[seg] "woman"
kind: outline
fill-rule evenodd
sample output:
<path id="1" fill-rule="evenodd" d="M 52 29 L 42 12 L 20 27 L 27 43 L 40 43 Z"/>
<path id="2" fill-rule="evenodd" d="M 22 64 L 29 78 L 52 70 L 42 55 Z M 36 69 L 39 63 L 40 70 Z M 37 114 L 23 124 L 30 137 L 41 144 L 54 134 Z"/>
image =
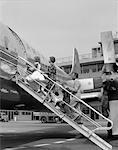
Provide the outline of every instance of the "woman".
<path id="1" fill-rule="evenodd" d="M 35 61 L 34 66 L 37 68 L 33 70 L 35 71 L 34 72 L 26 77 L 26 79 L 25 77 L 26 81 L 35 81 L 33 80 L 41 81 L 45 81 L 45 78 L 43 74 L 42 75 L 43 72 L 41 70 L 40 58 L 39 57 L 35 57 Z"/>
<path id="2" fill-rule="evenodd" d="M 28 75 L 25 79 L 25 82 L 28 86 L 30 82 L 30 85 L 35 91 L 40 92 L 45 90 L 41 87 L 44 86 L 45 88 L 46 80 L 43 74 L 42 75 L 43 72 L 41 70 L 40 58 L 39 57 L 35 57 L 35 61 L 34 65 L 36 68 L 37 69 L 33 68 L 33 70 L 32 74 Z"/>

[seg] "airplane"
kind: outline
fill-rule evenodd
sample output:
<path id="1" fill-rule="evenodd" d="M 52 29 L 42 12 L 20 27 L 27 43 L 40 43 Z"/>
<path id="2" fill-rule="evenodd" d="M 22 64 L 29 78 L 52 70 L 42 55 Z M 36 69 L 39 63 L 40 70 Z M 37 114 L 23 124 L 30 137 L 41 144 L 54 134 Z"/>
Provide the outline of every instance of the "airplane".
<path id="1" fill-rule="evenodd" d="M 32 64 L 34 63 L 34 59 L 36 56 L 40 57 L 41 63 L 43 67 L 44 71 L 47 67 L 49 65 L 47 59 L 42 56 L 38 50 L 36 50 L 30 46 L 15 33 L 12 29 L 1 23 L 0 24 L 0 73 L 1 85 L 0 92 L 0 96 L 2 101 L 1 105 L 5 106 L 5 102 L 6 98 L 9 101 L 8 106 L 11 109 L 17 105 L 20 104 L 19 106 L 24 106 L 24 104 L 28 104 L 29 108 L 32 109 L 36 110 L 36 108 L 41 111 L 40 106 L 41 105 L 38 101 L 42 102 L 45 106 L 60 116 L 63 115 L 63 120 L 70 124 L 73 127 L 81 133 L 87 137 L 93 138 L 90 140 L 97 144 L 100 147 L 112 149 L 112 146 L 103 140 L 95 134 L 96 133 L 90 134 L 95 131 L 87 129 L 84 125 L 79 125 L 72 119 L 76 119 L 75 120 L 81 115 L 95 125 L 96 127 L 97 128 L 93 130 L 108 130 L 111 129 L 113 125 L 112 121 L 107 118 L 106 118 L 100 113 L 96 110 L 80 99 L 79 98 L 79 102 L 81 102 L 103 118 L 111 124 L 109 127 L 103 127 L 98 123 L 96 122 L 81 111 L 78 110 L 63 101 L 64 105 L 66 103 L 66 105 L 72 109 L 77 115 L 78 116 L 73 116 L 74 118 L 65 115 L 54 107 L 52 103 L 52 106 L 49 101 L 44 101 L 47 99 L 40 99 L 40 96 L 36 97 L 37 96 L 37 92 L 32 91 L 32 89 L 27 88 L 26 84 L 24 89 L 23 84 L 18 86 L 15 82 L 17 82 L 17 78 L 16 80 L 14 80 L 14 76 L 18 73 L 23 77 L 27 74 L 24 73 L 27 71 L 27 62 L 31 63 Z M 76 73 L 80 74 L 80 67 L 79 56 L 76 48 L 75 50 L 74 48 L 72 68 L 70 74 L 65 73 L 64 71 L 55 64 L 57 72 L 57 80 L 60 82 L 66 82 L 69 86 L 73 86 L 72 73 Z M 93 90 L 94 88 L 94 82 L 93 78 L 89 78 L 87 79 L 80 79 L 81 84 L 83 89 L 81 90 Z M 98 93 L 94 95 L 91 96 L 91 93 L 89 92 L 85 99 L 99 97 Z M 29 93 L 25 92 L 25 88 L 30 91 Z M 11 103 L 12 100 L 12 104 L 15 103 L 15 105 L 11 106 L 11 108 L 10 107 Z M 10 95 L 13 95 L 14 99 L 11 99 Z M 22 91 L 19 86 L 23 87 Z M 84 92 L 82 95 L 84 100 Z M 71 96 L 75 97 L 75 96 L 71 94 Z M 17 94 L 18 98 L 15 98 Z M 26 61 L 21 61 L 24 59 Z M 36 107 L 31 107 L 35 105 Z M 36 98 L 31 98 L 31 97 L 35 97 Z M 32 96 L 30 95 L 32 92 Z M 49 96 L 49 92 L 47 95 Z M 58 112 L 58 111 L 62 113 L 58 113 Z"/>
<path id="2" fill-rule="evenodd" d="M 2 23 L 0 23 L 0 68 L 0 75 L 1 83 L 5 82 L 4 83 L 6 84 L 2 87 L 1 88 L 1 92 L 0 92 L 3 98 L 5 94 L 5 90 L 4 90 L 7 86 L 8 90 L 7 89 L 6 93 L 14 94 L 17 100 L 21 98 L 19 98 L 18 97 L 18 93 L 20 93 L 20 97 L 21 97 L 27 94 L 20 89 L 15 83 L 13 79 L 14 75 L 18 72 L 24 76 L 26 75 L 24 73 L 27 69 L 27 64 L 20 60 L 19 60 L 18 56 L 22 57 L 24 59 L 33 64 L 34 63 L 34 59 L 36 56 L 40 57 L 41 63 L 43 67 L 42 68 L 43 71 L 46 71 L 47 67 L 49 64 L 48 59 L 43 56 L 40 52 L 40 51 L 35 49 L 30 46 L 23 40 L 10 28 Z M 73 52 L 72 67 L 71 72 L 68 74 L 63 70 L 55 64 L 57 73 L 56 72 L 57 80 L 60 82 L 66 81 L 67 84 L 69 84 L 69 86 L 73 86 L 72 77 L 72 75 L 74 72 L 80 74 L 80 65 L 78 52 L 76 48 L 74 48 Z M 82 87 L 82 90 L 93 90 L 94 88 L 94 82 L 93 78 L 89 78 L 87 79 L 79 79 L 81 83 Z M 99 97 L 100 93 L 101 92 L 94 92 L 90 93 L 82 94 L 81 98 L 83 99 Z M 11 93 L 10 86 L 8 89 L 8 84 L 13 86 L 11 87 L 12 91 Z M 7 96 L 7 99 L 9 99 L 9 96 Z M 13 102 L 16 100 L 13 101 L 13 98 L 11 98 Z M 23 67 L 23 72 L 22 70 Z M 24 93 L 25 93 L 25 94 L 21 94 Z"/>

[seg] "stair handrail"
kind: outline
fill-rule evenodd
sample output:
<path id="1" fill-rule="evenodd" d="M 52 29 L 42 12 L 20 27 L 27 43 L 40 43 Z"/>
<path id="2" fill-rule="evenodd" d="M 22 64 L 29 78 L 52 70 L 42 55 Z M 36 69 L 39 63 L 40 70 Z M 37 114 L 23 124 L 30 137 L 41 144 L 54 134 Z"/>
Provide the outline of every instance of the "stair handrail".
<path id="1" fill-rule="evenodd" d="M 61 85 L 58 83 L 54 81 L 44 74 L 43 75 L 50 80 L 55 84 L 67 92 L 72 96 L 76 98 L 78 101 L 79 102 L 81 102 L 82 103 L 90 109 L 92 110 L 100 116 L 112 124 L 111 125 L 110 127 L 101 127 L 101 126 L 97 128 L 95 129 L 98 130 L 100 129 L 101 131 L 102 129 L 104 130 L 108 130 L 112 129 L 113 125 L 113 122 L 109 119 L 104 116 L 96 110 L 82 100 L 76 96 L 74 95 L 66 89 Z M 26 62 L 33 67 L 38 71 L 41 73 L 42 73 L 42 72 L 33 66 L 32 63 L 31 63 L 23 58 L 19 56 L 18 55 L 19 58 Z M 74 109 L 74 112 L 75 110 L 78 114 L 80 112 L 74 108 L 70 105 L 65 102 L 63 103 L 65 103 L 70 107 L 72 108 L 70 109 Z M 94 120 L 93 121 L 94 123 Z"/>

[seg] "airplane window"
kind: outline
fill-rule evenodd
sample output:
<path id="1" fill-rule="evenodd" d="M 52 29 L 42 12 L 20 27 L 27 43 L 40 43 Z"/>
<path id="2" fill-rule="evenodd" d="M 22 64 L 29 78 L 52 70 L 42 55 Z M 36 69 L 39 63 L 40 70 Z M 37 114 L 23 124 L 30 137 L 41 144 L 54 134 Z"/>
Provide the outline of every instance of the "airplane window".
<path id="1" fill-rule="evenodd" d="M 20 112 L 16 111 L 15 110 L 14 115 L 19 115 L 19 113 Z"/>
<path id="2" fill-rule="evenodd" d="M 25 115 L 25 112 L 22 112 L 22 115 Z"/>

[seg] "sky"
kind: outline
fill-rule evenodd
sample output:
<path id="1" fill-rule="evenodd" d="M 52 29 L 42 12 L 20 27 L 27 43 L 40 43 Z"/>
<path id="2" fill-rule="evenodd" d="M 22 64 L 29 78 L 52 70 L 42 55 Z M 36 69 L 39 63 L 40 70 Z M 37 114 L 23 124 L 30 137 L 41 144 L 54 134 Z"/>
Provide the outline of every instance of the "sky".
<path id="1" fill-rule="evenodd" d="M 30 45 L 37 50 L 46 57 L 55 56 L 56 58 L 72 56 L 73 48 L 77 48 L 79 54 L 91 53 L 91 48 L 98 46 L 98 42 L 100 41 L 100 33 L 106 31 L 112 31 L 114 35 L 118 30 L 118 0 L 0 0 L 0 21 L 7 25 L 19 35 L 23 39 Z"/>

